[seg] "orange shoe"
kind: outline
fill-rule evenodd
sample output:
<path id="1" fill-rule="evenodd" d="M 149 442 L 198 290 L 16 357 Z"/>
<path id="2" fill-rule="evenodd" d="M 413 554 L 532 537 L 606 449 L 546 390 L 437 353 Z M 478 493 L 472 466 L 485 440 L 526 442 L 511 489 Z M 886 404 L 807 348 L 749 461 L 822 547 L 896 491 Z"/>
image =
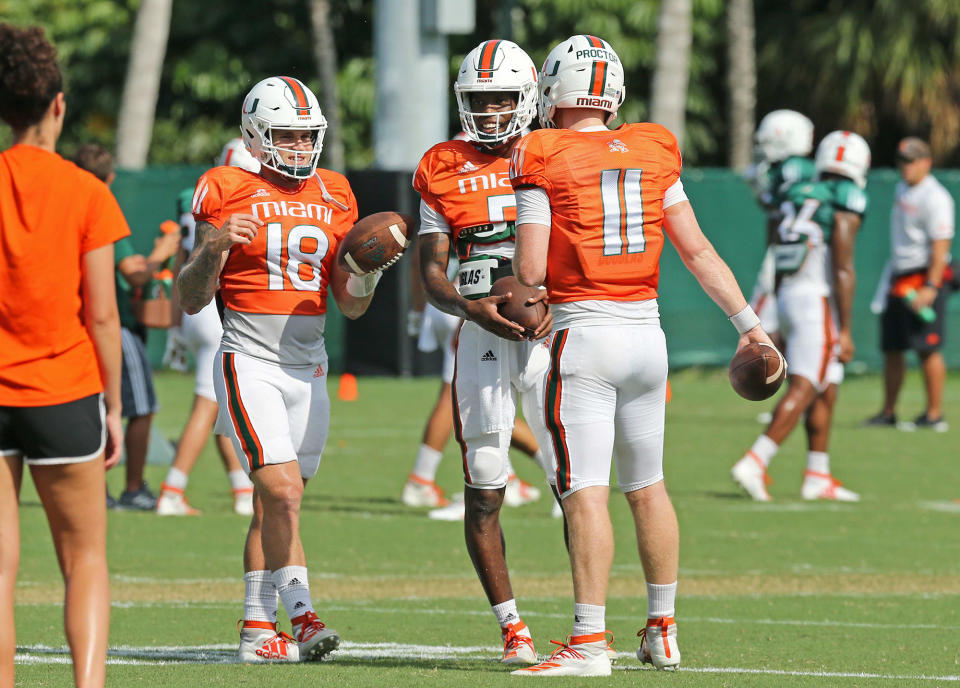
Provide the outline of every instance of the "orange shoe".
<path id="1" fill-rule="evenodd" d="M 427 480 L 411 473 L 404 485 L 401 498 L 405 505 L 413 507 L 426 507 L 437 508 L 449 505 L 449 501 L 444 495 L 443 491 L 435 482 Z"/>
<path id="2" fill-rule="evenodd" d="M 171 487 L 162 483 L 160 492 L 155 508 L 158 515 L 165 516 L 195 516 L 200 514 L 200 511 L 190 506 L 185 497 L 184 490 Z"/>
<path id="3" fill-rule="evenodd" d="M 611 672 L 610 661 L 606 651 L 608 645 L 605 632 L 578 636 L 568 636 L 567 641 L 563 643 L 554 640 L 550 641 L 560 647 L 552 653 L 549 659 L 536 665 L 513 671 L 511 675 L 524 676 L 609 676 Z"/>
<path id="4" fill-rule="evenodd" d="M 527 627 L 521 620 L 502 629 L 504 644 L 502 663 L 507 664 L 537 664 L 537 656 Z"/>
<path id="5" fill-rule="evenodd" d="M 681 659 L 679 648 L 677 644 L 677 627 L 673 617 L 662 617 L 658 618 L 648 618 L 646 627 L 637 633 L 642 638 L 640 646 L 637 651 L 637 657 L 643 663 L 652 664 L 657 670 L 674 670 L 679 666 Z"/>
<path id="6" fill-rule="evenodd" d="M 240 662 L 251 663 L 271 662 L 284 663 L 293 663 L 299 661 L 300 655 L 297 643 L 288 634 L 277 631 L 275 623 L 259 621 L 244 621 L 237 622 L 241 638 L 238 655 Z"/>
<path id="7" fill-rule="evenodd" d="M 291 620 L 297 644 L 302 661 L 318 661 L 331 652 L 339 647 L 340 638 L 336 631 L 328 628 L 318 618 L 315 612 L 310 611 Z"/>

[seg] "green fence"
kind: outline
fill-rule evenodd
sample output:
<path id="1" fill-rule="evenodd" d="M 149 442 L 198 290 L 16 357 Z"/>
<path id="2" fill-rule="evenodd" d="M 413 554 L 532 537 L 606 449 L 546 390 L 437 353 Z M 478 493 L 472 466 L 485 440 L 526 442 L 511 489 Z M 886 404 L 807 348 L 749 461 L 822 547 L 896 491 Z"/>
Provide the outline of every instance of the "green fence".
<path id="1" fill-rule="evenodd" d="M 731 267 L 748 298 L 764 251 L 764 219 L 744 181 L 725 169 L 686 169 L 682 179 L 705 233 Z M 726 364 L 733 352 L 737 337 L 723 315 L 703 293 L 668 242 L 661 263 L 660 300 L 663 326 L 667 334 L 672 367 Z M 854 331 L 857 352 L 852 371 L 879 368 L 882 361 L 878 346 L 878 319 L 868 308 L 889 249 L 889 219 L 897 173 L 886 169 L 871 172 L 868 190 L 871 206 L 857 240 L 856 261 L 857 282 Z M 193 184 L 205 168 L 195 167 L 165 167 L 136 172 L 120 171 L 113 188 L 131 226 L 138 249 L 148 253 L 161 220 L 174 218 L 176 193 Z M 332 371 L 343 369 L 345 321 L 333 305 L 327 320 L 327 346 Z M 960 297 L 953 298 L 945 354 L 949 367 L 960 368 Z M 960 200 L 960 170 L 937 171 L 935 175 Z M 164 332 L 151 332 L 150 349 L 151 362 L 158 365 L 163 354 Z"/>

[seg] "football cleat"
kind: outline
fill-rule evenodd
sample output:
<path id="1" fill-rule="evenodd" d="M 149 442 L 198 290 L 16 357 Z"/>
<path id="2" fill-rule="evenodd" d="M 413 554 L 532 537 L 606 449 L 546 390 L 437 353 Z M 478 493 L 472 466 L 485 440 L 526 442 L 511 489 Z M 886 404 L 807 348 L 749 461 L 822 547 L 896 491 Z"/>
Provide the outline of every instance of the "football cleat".
<path id="1" fill-rule="evenodd" d="M 271 662 L 298 662 L 300 658 L 299 648 L 294 639 L 285 633 L 277 631 L 275 623 L 257 621 L 242 621 L 240 632 L 241 639 L 238 654 L 240 662 L 250 663 Z"/>
<path id="2" fill-rule="evenodd" d="M 605 632 L 581 636 L 568 636 L 566 643 L 553 640 L 551 642 L 559 646 L 547 660 L 538 664 L 511 672 L 515 676 L 609 676 L 612 671 L 607 651 L 608 645 Z"/>
<path id="3" fill-rule="evenodd" d="M 679 648 L 677 644 L 677 627 L 673 617 L 662 617 L 658 618 L 648 618 L 646 627 L 637 634 L 642 638 L 640 646 L 637 651 L 637 657 L 642 663 L 651 664 L 658 670 L 674 670 L 679 666 L 681 659 Z"/>
<path id="4" fill-rule="evenodd" d="M 234 505 L 233 509 L 236 514 L 248 516 L 253 515 L 253 497 L 254 487 L 242 488 L 232 490 L 234 501 Z"/>
<path id="5" fill-rule="evenodd" d="M 749 452 L 731 468 L 731 477 L 750 497 L 756 501 L 768 502 L 772 500 L 766 488 L 769 481 L 764 464 L 753 452 Z"/>
<path id="6" fill-rule="evenodd" d="M 503 656 L 501 662 L 505 664 L 537 664 L 537 658 L 527 626 L 521 621 L 502 628 L 502 633 L 504 644 Z"/>
<path id="7" fill-rule="evenodd" d="M 427 514 L 428 518 L 433 520 L 450 521 L 462 521 L 465 517 L 465 505 L 463 493 L 455 493 L 453 497 L 452 501 L 446 506 L 430 510 Z"/>
<path id="8" fill-rule="evenodd" d="M 537 501 L 540 497 L 540 490 L 532 485 L 520 479 L 514 474 L 508 478 L 508 482 L 505 489 L 504 495 L 503 504 L 507 506 L 514 507 L 523 505 Z"/>
<path id="9" fill-rule="evenodd" d="M 184 491 L 180 489 L 170 487 L 162 483 L 161 491 L 156 503 L 156 511 L 158 515 L 165 516 L 192 516 L 199 515 L 200 511 L 190 506 L 185 497 Z"/>
<path id="10" fill-rule="evenodd" d="M 801 491 L 801 495 L 804 500 L 831 500 L 849 502 L 856 502 L 860 500 L 860 495 L 844 487 L 841 482 L 837 480 L 831 475 L 807 470 L 804 474 L 804 479 Z"/>
<path id="11" fill-rule="evenodd" d="M 427 480 L 418 476 L 411 474 L 404 485 L 401 498 L 404 504 L 411 507 L 428 507 L 437 508 L 447 506 L 450 502 L 445 497 L 441 488 L 435 482 Z"/>
<path id="12" fill-rule="evenodd" d="M 324 623 L 320 622 L 315 612 L 310 611 L 300 616 L 291 619 L 297 644 L 302 661 L 320 661 L 325 656 L 339 647 L 340 638 L 336 631 L 326 627 Z"/>

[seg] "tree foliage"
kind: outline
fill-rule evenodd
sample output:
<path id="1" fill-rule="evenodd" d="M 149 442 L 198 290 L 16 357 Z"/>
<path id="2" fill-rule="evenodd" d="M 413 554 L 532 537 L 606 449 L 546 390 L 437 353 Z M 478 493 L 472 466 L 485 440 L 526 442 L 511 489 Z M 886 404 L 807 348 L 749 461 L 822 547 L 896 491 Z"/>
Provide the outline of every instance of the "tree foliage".
<path id="1" fill-rule="evenodd" d="M 789 107 L 803 111 L 815 121 L 819 135 L 836 128 L 850 128 L 864 134 L 873 147 L 875 164 L 891 164 L 895 141 L 908 133 L 930 137 L 940 164 L 960 165 L 960 3 L 952 0 L 795 0 L 756 0 L 757 118 L 774 108 Z M 292 74 L 320 91 L 313 56 L 307 0 L 268 0 L 240 3 L 175 1 L 149 162 L 153 164 L 209 164 L 226 139 L 236 135 L 241 98 L 254 82 L 271 74 Z M 112 148 L 137 0 L 0 0 L 0 16 L 9 22 L 42 24 L 58 47 L 66 76 L 68 113 L 61 149 L 68 154 L 80 143 L 94 140 Z M 648 116 L 659 0 L 489 0 L 477 3 L 477 31 L 472 35 L 450 37 L 451 84 L 462 56 L 482 38 L 513 37 L 539 65 L 554 44 L 576 33 L 591 33 L 609 40 L 623 59 L 628 89 L 621 120 L 638 121 Z M 724 0 L 693 0 L 693 35 L 684 155 L 688 165 L 726 165 L 729 136 Z M 372 160 L 372 120 L 375 96 L 372 48 L 373 0 L 338 0 L 330 3 L 339 69 L 340 115 L 348 168 L 368 167 Z M 450 132 L 458 126 L 454 107 L 450 109 Z"/>

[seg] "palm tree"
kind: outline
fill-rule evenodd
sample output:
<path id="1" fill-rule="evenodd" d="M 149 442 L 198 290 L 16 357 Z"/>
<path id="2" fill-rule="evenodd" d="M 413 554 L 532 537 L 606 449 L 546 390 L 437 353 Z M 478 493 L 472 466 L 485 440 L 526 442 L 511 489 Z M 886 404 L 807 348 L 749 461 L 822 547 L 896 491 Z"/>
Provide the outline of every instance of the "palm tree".
<path id="1" fill-rule="evenodd" d="M 757 82 L 753 0 L 730 0 L 727 9 L 728 66 L 727 70 L 730 122 L 729 166 L 740 173 L 747 168 L 752 158 L 752 140 L 755 123 L 756 88 Z"/>
<path id="2" fill-rule="evenodd" d="M 895 0 L 847 0 L 844 4 L 822 0 L 795 0 L 786 11 L 781 3 L 768 0 L 769 12 L 758 12 L 759 58 L 761 82 L 770 85 L 770 91 L 792 98 L 794 102 L 767 103 L 772 107 L 793 107 L 810 113 L 820 129 L 852 128 L 874 142 L 873 148 L 890 160 L 896 139 L 907 132 L 928 136 L 938 157 L 943 158 L 960 145 L 960 111 L 956 105 L 960 91 L 960 3 L 949 0 L 917 0 L 909 4 Z"/>
<path id="3" fill-rule="evenodd" d="M 117 137 L 117 163 L 120 168 L 140 169 L 145 166 L 150 145 L 170 23 L 172 0 L 143 0 L 137 13 L 119 114 Z"/>
<path id="4" fill-rule="evenodd" d="M 650 120 L 668 128 L 677 138 L 682 148 L 684 138 L 687 92 L 690 68 L 690 55 L 692 40 L 692 0 L 662 0 L 657 26 L 656 59 L 652 82 Z"/>

